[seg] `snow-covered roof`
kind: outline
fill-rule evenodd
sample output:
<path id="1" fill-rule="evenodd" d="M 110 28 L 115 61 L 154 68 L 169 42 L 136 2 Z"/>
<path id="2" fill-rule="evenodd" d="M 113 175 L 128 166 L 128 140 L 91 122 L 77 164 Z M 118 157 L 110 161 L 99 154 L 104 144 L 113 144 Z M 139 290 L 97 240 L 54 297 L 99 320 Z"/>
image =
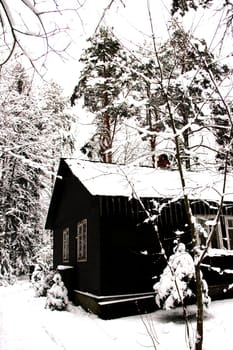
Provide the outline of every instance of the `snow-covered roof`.
<path id="1" fill-rule="evenodd" d="M 86 161 L 77 159 L 65 159 L 66 164 L 68 165 L 74 176 L 78 178 L 89 192 L 93 195 L 118 196 L 132 197 L 136 195 L 143 198 L 166 198 L 182 197 L 181 181 L 178 170 L 160 169 L 156 169 L 148 167 L 143 167 L 132 165 L 120 165 Z M 195 172 L 191 171 L 185 171 L 186 191 L 190 199 L 197 199 L 218 201 L 223 191 L 223 175 L 216 171 Z M 227 184 L 224 197 L 225 201 L 233 201 L 233 177 L 231 173 L 227 177 Z"/>

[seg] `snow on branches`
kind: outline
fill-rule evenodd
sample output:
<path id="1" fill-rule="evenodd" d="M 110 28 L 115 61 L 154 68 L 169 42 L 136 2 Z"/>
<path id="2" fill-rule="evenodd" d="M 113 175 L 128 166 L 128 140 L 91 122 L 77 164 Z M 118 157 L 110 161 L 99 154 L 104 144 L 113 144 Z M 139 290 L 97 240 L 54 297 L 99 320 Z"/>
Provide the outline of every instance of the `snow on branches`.
<path id="1" fill-rule="evenodd" d="M 52 310 L 58 310 L 60 311 L 66 309 L 66 308 L 68 304 L 68 292 L 66 287 L 65 286 L 61 276 L 59 273 L 56 273 L 53 279 L 54 283 L 47 293 L 46 308 L 50 308 Z"/>
<path id="2" fill-rule="evenodd" d="M 57 272 L 51 271 L 47 271 L 39 264 L 37 264 L 32 274 L 31 279 L 32 285 L 35 291 L 35 297 L 46 297 L 45 309 L 46 308 L 53 310 L 65 310 L 69 302 L 68 297 L 68 291 L 63 282 L 61 274 Z"/>
<path id="3" fill-rule="evenodd" d="M 160 277 L 160 281 L 156 283 L 153 287 L 156 293 L 155 300 L 158 307 L 163 308 L 167 310 L 173 308 L 178 305 L 182 304 L 183 305 L 186 300 L 189 299 L 195 295 L 195 268 L 194 261 L 191 255 L 187 252 L 184 243 L 178 243 L 174 250 L 174 254 L 169 257 L 168 263 Z M 208 286 L 205 280 L 202 279 L 203 302 L 207 307 L 211 301 L 208 295 Z"/>

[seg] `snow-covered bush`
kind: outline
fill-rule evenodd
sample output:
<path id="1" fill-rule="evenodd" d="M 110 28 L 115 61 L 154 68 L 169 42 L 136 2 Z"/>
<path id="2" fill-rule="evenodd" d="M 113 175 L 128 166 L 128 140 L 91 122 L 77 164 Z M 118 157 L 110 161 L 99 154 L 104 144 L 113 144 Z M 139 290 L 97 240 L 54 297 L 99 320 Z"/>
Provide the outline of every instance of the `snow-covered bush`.
<path id="1" fill-rule="evenodd" d="M 169 257 L 168 263 L 160 277 L 160 281 L 156 283 L 153 287 L 155 291 L 155 299 L 156 303 L 160 308 L 169 309 L 181 304 L 187 299 L 195 295 L 195 268 L 193 259 L 191 255 L 187 252 L 184 243 L 178 243 L 174 250 L 174 254 Z M 208 286 L 205 280 L 202 280 L 203 288 L 203 302 L 207 307 L 211 301 L 208 295 Z"/>
<path id="2" fill-rule="evenodd" d="M 48 271 L 45 269 L 39 264 L 38 263 L 35 267 L 31 277 L 31 281 L 34 289 L 35 291 L 35 296 L 39 297 L 42 296 L 46 296 L 47 294 L 48 289 L 52 286 L 53 283 L 54 271 Z"/>
<path id="3" fill-rule="evenodd" d="M 63 282 L 60 274 L 56 272 L 53 279 L 54 283 L 51 288 L 47 291 L 47 298 L 45 307 L 50 309 L 53 310 L 65 310 L 68 304 L 68 292 Z"/>
<path id="4" fill-rule="evenodd" d="M 3 250 L 0 253 L 0 286 L 6 286 L 15 282 L 15 276 L 14 276 L 12 267 L 11 267 L 9 255 L 5 249 L 1 249 Z"/>

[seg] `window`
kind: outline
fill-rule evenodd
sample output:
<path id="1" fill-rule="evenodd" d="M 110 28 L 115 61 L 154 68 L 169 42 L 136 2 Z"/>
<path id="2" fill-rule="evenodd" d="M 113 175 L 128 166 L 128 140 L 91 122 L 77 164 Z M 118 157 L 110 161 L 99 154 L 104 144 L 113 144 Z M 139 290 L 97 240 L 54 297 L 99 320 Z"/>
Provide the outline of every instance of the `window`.
<path id="1" fill-rule="evenodd" d="M 77 228 L 77 261 L 82 262 L 88 261 L 87 260 L 87 220 L 85 219 L 78 223 Z"/>
<path id="2" fill-rule="evenodd" d="M 69 262 L 69 228 L 65 228 L 63 231 L 63 262 Z"/>
<path id="3" fill-rule="evenodd" d="M 200 224 L 202 228 L 199 233 L 199 244 L 201 244 L 205 245 L 207 237 L 204 237 L 203 233 L 202 235 L 203 228 L 207 234 L 208 235 L 209 235 L 214 224 L 214 222 L 215 216 L 197 216 L 196 219 L 198 224 Z M 212 238 L 210 246 L 212 248 L 219 248 L 219 249 L 224 247 L 223 242 L 222 232 L 220 222 L 218 222 L 215 233 Z"/>
<path id="4" fill-rule="evenodd" d="M 229 249 L 233 249 L 233 219 L 232 215 L 230 218 L 230 216 L 226 216 L 225 219 L 226 234 L 227 242 L 227 248 Z"/>

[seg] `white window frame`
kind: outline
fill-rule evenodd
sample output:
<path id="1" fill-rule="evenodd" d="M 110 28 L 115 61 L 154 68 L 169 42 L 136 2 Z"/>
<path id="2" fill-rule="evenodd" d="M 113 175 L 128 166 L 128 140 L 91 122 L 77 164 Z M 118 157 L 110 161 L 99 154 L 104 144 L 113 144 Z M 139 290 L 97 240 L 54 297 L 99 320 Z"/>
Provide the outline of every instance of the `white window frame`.
<path id="1" fill-rule="evenodd" d="M 77 262 L 86 262 L 87 260 L 87 219 L 84 219 L 77 224 Z"/>
<path id="2" fill-rule="evenodd" d="M 229 230 L 233 230 L 233 225 L 230 225 L 229 224 L 229 220 L 232 220 L 232 224 L 233 224 L 233 216 L 228 215 L 224 217 L 225 225 L 226 232 L 227 244 L 227 249 L 232 250 L 233 250 L 233 234 L 232 237 L 232 248 L 231 245 L 229 231 Z"/>
<path id="3" fill-rule="evenodd" d="M 222 248 L 224 248 L 222 231 L 220 221 L 218 221 L 217 228 L 217 233 L 216 231 L 217 237 L 216 236 L 217 243 L 217 247 L 213 247 L 212 242 L 210 244 L 210 248 L 224 249 Z M 197 223 L 202 224 L 204 224 L 198 220 L 207 222 L 210 221 L 215 220 L 216 216 L 214 215 L 195 215 L 197 222 Z M 210 233 L 212 226 L 213 225 L 205 225 L 204 229 L 206 230 L 208 234 Z M 199 237 L 198 238 L 200 244 L 200 240 L 201 241 Z"/>
<path id="4" fill-rule="evenodd" d="M 69 262 L 69 227 L 65 227 L 67 228 L 63 229 L 63 262 L 66 263 L 64 262 Z"/>

